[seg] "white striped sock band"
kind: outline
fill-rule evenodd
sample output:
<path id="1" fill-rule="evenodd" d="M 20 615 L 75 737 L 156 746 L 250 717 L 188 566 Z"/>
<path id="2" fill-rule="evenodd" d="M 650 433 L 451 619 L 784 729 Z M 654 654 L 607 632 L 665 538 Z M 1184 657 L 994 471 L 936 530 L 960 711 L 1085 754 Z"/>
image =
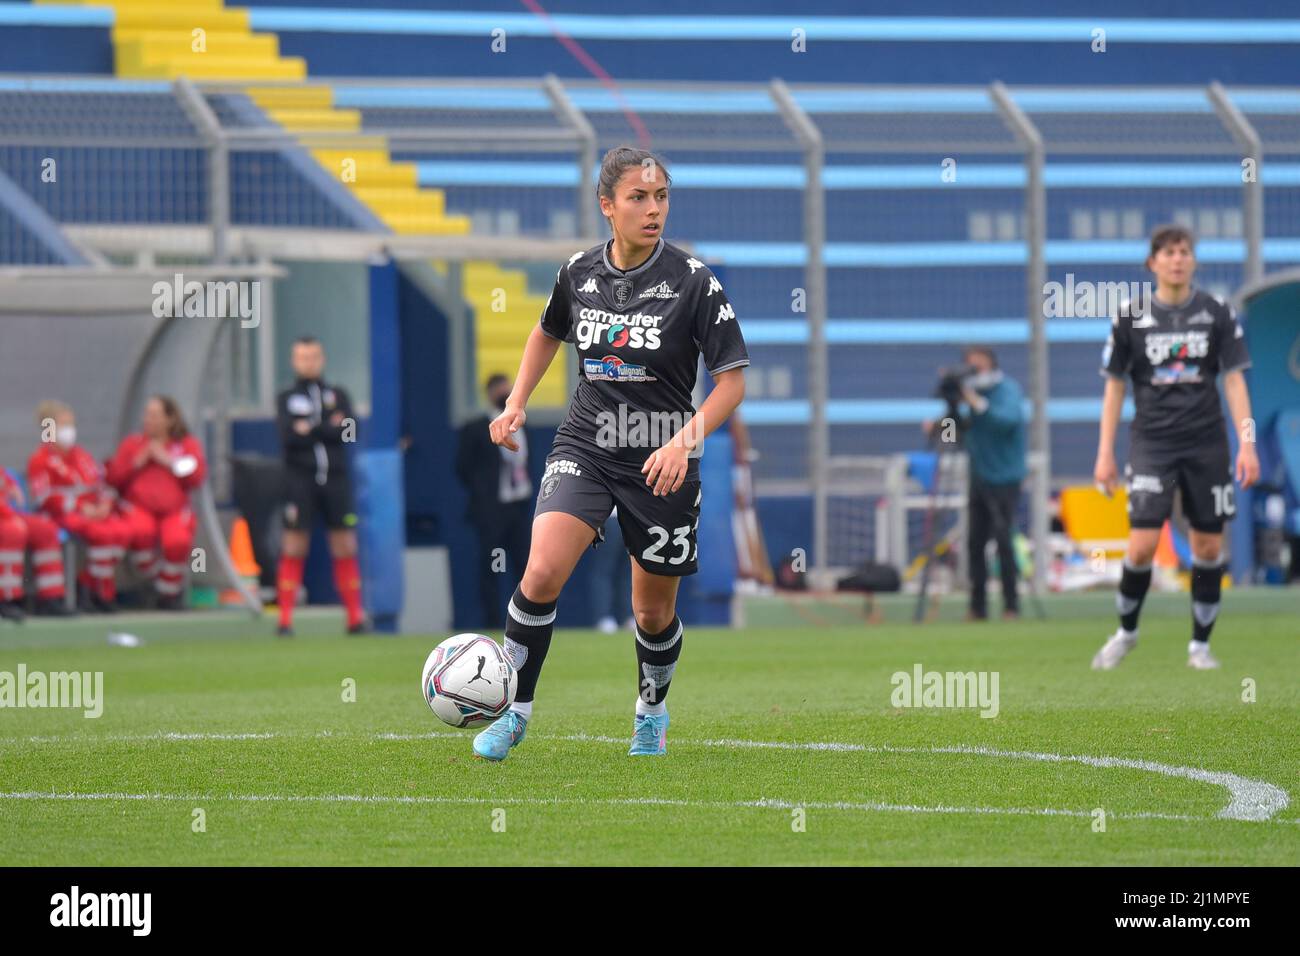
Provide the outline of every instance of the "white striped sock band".
<path id="1" fill-rule="evenodd" d="M 669 649 L 681 639 L 683 634 L 683 626 L 679 620 L 675 634 L 668 640 L 660 643 L 654 643 L 646 639 L 641 629 L 638 624 L 636 631 L 636 638 L 638 643 L 649 650 L 654 651 L 664 651 Z"/>
<path id="2" fill-rule="evenodd" d="M 553 624 L 556 618 L 556 612 L 553 608 L 547 615 L 536 615 L 530 614 L 518 608 L 512 598 L 508 606 L 508 613 L 511 618 L 520 624 L 531 627 L 538 627 Z"/>

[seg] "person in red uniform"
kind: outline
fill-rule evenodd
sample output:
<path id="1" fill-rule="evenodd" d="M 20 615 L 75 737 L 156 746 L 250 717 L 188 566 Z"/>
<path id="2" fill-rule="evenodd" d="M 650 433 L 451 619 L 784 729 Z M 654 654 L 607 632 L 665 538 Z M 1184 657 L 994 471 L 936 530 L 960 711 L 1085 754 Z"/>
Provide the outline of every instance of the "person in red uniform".
<path id="1" fill-rule="evenodd" d="M 46 517 L 28 512 L 24 492 L 7 470 L 0 469 L 0 617 L 20 621 L 24 616 L 24 587 L 25 553 L 31 550 L 35 574 L 36 596 L 36 614 L 61 615 L 67 613 L 64 603 L 65 584 L 58 526 Z"/>
<path id="2" fill-rule="evenodd" d="M 130 536 L 129 526 L 115 511 L 115 495 L 105 483 L 102 466 L 87 450 L 76 444 L 75 417 L 70 407 L 60 402 L 46 401 L 38 409 L 42 443 L 28 460 L 28 483 L 33 502 L 37 509 L 61 527 L 83 540 L 87 547 L 87 564 L 79 579 L 87 606 L 92 610 L 110 612 L 116 609 L 116 570 Z"/>
<path id="3" fill-rule="evenodd" d="M 124 437 L 108 467 L 107 479 L 120 495 L 119 510 L 130 530 L 129 545 L 134 566 L 143 577 L 153 580 L 160 609 L 173 610 L 181 608 L 185 571 L 190 558 L 197 522 L 190 505 L 190 495 L 206 478 L 206 465 L 201 447 L 188 429 L 178 404 L 169 396 L 155 395 L 146 402 L 141 432 Z"/>

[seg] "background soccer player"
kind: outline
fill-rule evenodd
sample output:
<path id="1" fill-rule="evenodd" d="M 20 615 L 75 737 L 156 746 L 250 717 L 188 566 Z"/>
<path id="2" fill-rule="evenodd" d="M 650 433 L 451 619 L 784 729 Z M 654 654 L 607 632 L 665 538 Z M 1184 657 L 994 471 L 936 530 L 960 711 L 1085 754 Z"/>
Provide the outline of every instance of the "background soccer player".
<path id="1" fill-rule="evenodd" d="M 326 355 L 318 338 L 302 336 L 293 344 L 291 363 L 298 380 L 278 397 L 278 426 L 285 458 L 284 531 L 278 573 L 279 635 L 291 636 L 294 602 L 303 577 L 303 567 L 315 515 L 319 510 L 325 518 L 336 586 L 345 608 L 349 635 L 364 632 L 355 526 L 357 522 L 345 444 L 355 426 L 350 398 L 343 388 L 322 381 Z"/>
<path id="2" fill-rule="evenodd" d="M 669 721 L 665 701 L 682 646 L 682 626 L 674 611 L 679 579 L 697 570 L 696 535 L 702 493 L 696 459 L 703 441 L 742 401 L 747 353 L 733 310 L 716 278 L 701 262 L 662 240 L 671 182 L 658 157 L 643 150 L 620 146 L 604 155 L 598 189 L 601 208 L 613 231 L 612 240 L 575 255 L 562 267 L 540 323 L 530 334 L 512 393 L 490 429 L 493 441 L 513 450 L 527 400 L 564 340 L 576 345 L 579 380 L 547 462 L 537 501 L 530 553 L 524 576 L 509 603 L 505 645 L 518 672 L 518 692 L 512 710 L 474 738 L 475 754 L 499 761 L 524 738 L 539 675 L 550 643 L 558 596 L 585 549 L 595 543 L 614 506 L 632 563 L 632 592 L 639 688 L 630 755 L 664 754 Z M 697 413 L 690 402 L 701 354 L 716 385 Z M 672 434 L 651 442 L 654 423 L 678 421 Z"/>
<path id="3" fill-rule="evenodd" d="M 1151 582 L 1152 563 L 1163 524 L 1171 513 L 1174 489 L 1179 487 L 1184 511 L 1189 521 L 1193 564 L 1191 579 L 1192 629 L 1188 665 L 1202 670 L 1220 666 L 1207 647 L 1220 605 L 1222 528 L 1235 512 L 1233 477 L 1228 440 L 1215 381 L 1220 374 L 1239 441 L 1234 477 L 1245 489 L 1259 477 L 1244 369 L 1250 365 L 1241 328 L 1231 308 L 1221 300 L 1190 285 L 1195 270 L 1194 241 L 1191 232 L 1179 226 L 1161 226 L 1152 235 L 1147 266 L 1158 280 L 1151 302 L 1126 303 L 1117 311 L 1103 355 L 1102 374 L 1107 376 L 1094 478 L 1108 494 L 1118 483 L 1114 443 L 1128 376 L 1134 383 L 1135 414 L 1130 430 L 1130 454 L 1126 470 L 1130 532 L 1117 598 L 1120 626 L 1092 660 L 1093 669 L 1112 669 L 1136 645 L 1141 605 Z"/>

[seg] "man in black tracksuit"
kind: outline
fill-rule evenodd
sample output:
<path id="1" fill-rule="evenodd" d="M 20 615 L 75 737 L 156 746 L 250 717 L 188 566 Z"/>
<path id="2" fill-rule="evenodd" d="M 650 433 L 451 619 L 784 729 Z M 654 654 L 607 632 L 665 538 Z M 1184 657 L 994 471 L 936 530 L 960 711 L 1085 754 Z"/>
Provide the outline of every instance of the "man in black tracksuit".
<path id="1" fill-rule="evenodd" d="M 325 383 L 321 377 L 326 362 L 322 344 L 313 337 L 302 337 L 294 342 L 291 360 L 297 381 L 277 398 L 277 422 L 284 455 L 284 530 L 277 586 L 280 612 L 278 634 L 291 636 L 294 601 L 303 578 L 303 568 L 316 512 L 325 518 L 336 586 L 347 613 L 347 633 L 354 634 L 364 632 L 357 555 L 356 519 L 346 446 L 356 439 L 356 424 L 349 395 L 343 388 Z"/>

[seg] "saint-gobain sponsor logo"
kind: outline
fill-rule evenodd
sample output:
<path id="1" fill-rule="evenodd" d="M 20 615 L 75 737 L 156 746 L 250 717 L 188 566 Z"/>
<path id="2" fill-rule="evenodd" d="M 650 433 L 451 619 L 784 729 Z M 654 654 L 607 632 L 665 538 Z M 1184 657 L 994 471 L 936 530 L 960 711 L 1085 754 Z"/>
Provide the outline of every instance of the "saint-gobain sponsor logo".
<path id="1" fill-rule="evenodd" d="M 999 711 L 999 692 L 1000 672 L 949 672 L 925 671 L 921 663 L 915 663 L 912 672 L 898 671 L 892 675 L 891 706 L 898 708 L 981 708 L 979 717 L 995 718 Z"/>
<path id="2" fill-rule="evenodd" d="M 56 893 L 51 898 L 50 925 L 56 927 L 130 927 L 134 936 L 149 936 L 151 929 L 151 893 L 82 893 L 77 885 L 73 885 L 68 893 Z"/>
<path id="3" fill-rule="evenodd" d="M 1046 283 L 1043 288 L 1043 313 L 1045 317 L 1078 318 L 1112 317 L 1124 302 L 1151 302 L 1152 287 L 1150 282 L 1138 283 L 1075 281 L 1074 273 L 1067 273 L 1064 283 L 1053 281 Z"/>
<path id="4" fill-rule="evenodd" d="M 256 328 L 260 323 L 260 282 L 256 280 L 229 281 L 185 281 L 183 274 L 176 273 L 171 283 L 159 280 L 151 287 L 154 295 L 152 310 L 156 318 L 239 318 L 242 328 Z"/>
<path id="5" fill-rule="evenodd" d="M 640 299 L 650 298 L 663 299 L 669 299 L 678 298 L 679 294 L 670 287 L 666 280 L 657 285 L 641 292 L 638 297 Z"/>
<path id="6" fill-rule="evenodd" d="M 646 412 L 628 408 L 625 404 L 618 404 L 617 412 L 605 410 L 597 414 L 596 419 L 598 428 L 596 441 L 599 448 L 661 448 L 682 431 L 693 416 L 678 412 Z"/>
<path id="7" fill-rule="evenodd" d="M 19 663 L 16 672 L 0 671 L 0 708 L 54 708 L 83 709 L 83 716 L 90 719 L 99 718 L 103 712 L 103 672 L 55 672 L 29 671 L 24 663 Z"/>

